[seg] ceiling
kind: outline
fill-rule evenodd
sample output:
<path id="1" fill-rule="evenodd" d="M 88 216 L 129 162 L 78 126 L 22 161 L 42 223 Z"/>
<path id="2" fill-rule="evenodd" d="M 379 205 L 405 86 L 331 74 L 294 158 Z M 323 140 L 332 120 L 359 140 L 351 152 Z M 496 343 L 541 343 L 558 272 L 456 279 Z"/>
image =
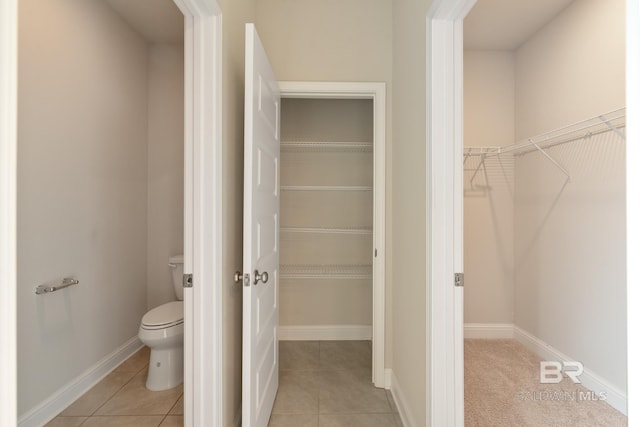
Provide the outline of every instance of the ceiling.
<path id="1" fill-rule="evenodd" d="M 569 5 L 574 0 L 477 0 L 476 4 L 464 21 L 464 48 L 472 50 L 515 50 Z"/>
<path id="2" fill-rule="evenodd" d="M 151 43 L 181 43 L 183 40 L 183 27 L 184 19 L 183 15 L 172 0 L 105 0 L 110 6 L 144 38 Z"/>

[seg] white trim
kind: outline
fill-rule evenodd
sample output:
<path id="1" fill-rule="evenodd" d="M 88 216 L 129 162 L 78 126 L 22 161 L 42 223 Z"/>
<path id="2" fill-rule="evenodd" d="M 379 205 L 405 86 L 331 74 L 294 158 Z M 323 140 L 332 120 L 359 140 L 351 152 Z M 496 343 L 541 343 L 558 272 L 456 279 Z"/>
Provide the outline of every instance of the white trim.
<path id="1" fill-rule="evenodd" d="M 640 3 L 636 0 L 626 0 L 626 107 L 627 120 L 626 131 L 627 138 L 626 151 L 626 201 L 627 213 L 626 217 L 627 263 L 627 347 L 628 351 L 627 360 L 627 386 L 629 415 L 628 422 L 630 426 L 640 424 L 640 372 L 640 365 L 634 362 L 640 359 L 640 336 L 631 330 L 631 325 L 638 325 L 640 321 L 640 266 L 637 261 L 640 257 L 640 202 L 640 193 L 636 185 L 640 180 L 640 170 L 637 166 L 640 161 L 640 131 L 638 127 L 640 123 Z"/>
<path id="2" fill-rule="evenodd" d="M 84 394 L 135 353 L 143 346 L 136 335 L 110 354 L 106 356 L 84 372 L 61 388 L 43 402 L 20 417 L 18 422 L 18 426 L 23 427 L 36 427 L 44 425 L 55 417 L 62 411 Z"/>
<path id="3" fill-rule="evenodd" d="M 385 322 L 385 309 L 386 291 L 385 278 L 386 256 L 386 204 L 385 200 L 386 168 L 386 83 L 354 82 L 298 82 L 284 81 L 279 83 L 282 98 L 318 98 L 341 99 L 372 99 L 374 104 L 374 226 L 373 231 L 374 245 L 377 249 L 377 256 L 374 260 L 373 267 L 373 380 L 376 387 L 384 388 Z"/>
<path id="4" fill-rule="evenodd" d="M 393 373 L 392 369 L 388 368 L 386 368 L 385 371 L 385 384 L 384 388 L 391 391 Z"/>
<path id="5" fill-rule="evenodd" d="M 372 336 L 372 327 L 365 325 L 321 325 L 319 326 L 279 326 L 278 331 L 279 340 L 284 341 L 310 341 L 333 340 L 371 340 Z"/>
<path id="6" fill-rule="evenodd" d="M 0 237 L 0 301 L 0 350 L 0 388 L 0 425 L 12 426 L 17 424 L 17 402 L 16 383 L 17 362 L 16 319 L 17 314 L 16 297 L 16 250 L 17 162 L 17 69 L 18 65 L 17 52 L 17 41 L 18 9 L 17 0 L 1 0 L 0 5 Z"/>
<path id="7" fill-rule="evenodd" d="M 588 389 L 597 393 L 605 392 L 607 397 L 606 402 L 614 408 L 626 415 L 627 413 L 627 398 L 625 393 L 595 373 L 585 366 L 584 371 L 580 378 L 582 385 Z M 575 361 L 577 360 L 566 355 L 545 342 L 526 331 L 514 325 L 514 337 L 516 340 L 535 353 L 544 360 L 564 362 L 569 361 Z"/>
<path id="8" fill-rule="evenodd" d="M 415 427 L 418 425 L 413 418 L 410 411 L 408 410 L 409 406 L 407 402 L 406 395 L 403 390 L 399 387 L 399 383 L 400 384 L 392 370 L 391 374 L 390 387 L 391 393 L 396 405 L 401 420 L 404 427 Z"/>
<path id="9" fill-rule="evenodd" d="M 464 339 L 510 339 L 514 338 L 514 324 L 495 324 L 473 323 L 464 323 Z"/>
<path id="10" fill-rule="evenodd" d="M 185 189 L 184 272 L 193 274 L 193 287 L 184 291 L 185 317 L 185 341 L 184 426 L 223 426 L 222 347 L 222 203 L 222 12 L 216 0 L 173 0 L 185 16 Z"/>
<path id="11" fill-rule="evenodd" d="M 431 408 L 430 425 L 447 427 L 464 426 L 463 307 L 463 288 L 453 286 L 454 272 L 462 272 L 462 122 L 462 21 L 476 0 L 437 0 L 432 5 L 427 16 L 426 33 L 427 106 L 426 131 L 427 139 L 426 164 L 431 173 L 427 174 L 426 187 L 427 212 L 429 216 L 428 229 L 426 274 L 430 291 L 426 297 L 430 315 L 427 321 L 427 327 L 430 332 L 429 364 L 427 368 L 430 382 L 427 405 Z"/>

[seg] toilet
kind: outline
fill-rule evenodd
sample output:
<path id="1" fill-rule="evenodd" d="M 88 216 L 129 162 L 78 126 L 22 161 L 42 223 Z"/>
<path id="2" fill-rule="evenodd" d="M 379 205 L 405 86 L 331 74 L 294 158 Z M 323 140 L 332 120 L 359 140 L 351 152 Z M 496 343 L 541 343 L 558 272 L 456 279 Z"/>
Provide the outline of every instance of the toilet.
<path id="1" fill-rule="evenodd" d="M 152 309 L 143 316 L 139 330 L 139 339 L 151 349 L 148 373 L 146 384 L 147 389 L 155 391 L 167 390 L 183 383 L 183 337 L 184 333 L 183 290 L 182 282 L 184 258 L 182 254 L 170 258 L 169 265 L 172 269 L 173 285 L 178 301 L 169 302 Z"/>

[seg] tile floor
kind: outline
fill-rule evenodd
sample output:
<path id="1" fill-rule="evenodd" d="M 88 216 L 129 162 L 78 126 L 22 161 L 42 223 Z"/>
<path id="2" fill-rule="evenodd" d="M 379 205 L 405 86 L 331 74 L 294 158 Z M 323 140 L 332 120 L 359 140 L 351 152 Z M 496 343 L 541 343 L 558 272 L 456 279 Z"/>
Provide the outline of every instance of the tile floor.
<path id="1" fill-rule="evenodd" d="M 371 341 L 280 341 L 280 366 L 279 387 L 269 425 L 275 427 L 403 427 L 390 393 L 382 389 L 375 388 L 371 381 Z"/>
<path id="2" fill-rule="evenodd" d="M 371 382 L 371 341 L 281 341 L 280 346 L 280 365 L 279 388 L 269 425 L 269 427 L 403 427 L 389 391 L 375 388 Z M 49 423 L 46 427 L 159 427 L 183 426 L 183 410 L 182 385 L 170 390 L 159 392 L 151 392 L 145 388 L 149 349 L 145 347 L 131 357 Z"/>
<path id="3" fill-rule="evenodd" d="M 149 349 L 145 346 L 112 372 L 99 383 L 72 404 L 45 426 L 50 427 L 159 427 L 174 427 L 183 425 L 183 410 L 182 385 L 166 391 L 154 392 L 147 390 L 145 386 L 149 357 Z"/>

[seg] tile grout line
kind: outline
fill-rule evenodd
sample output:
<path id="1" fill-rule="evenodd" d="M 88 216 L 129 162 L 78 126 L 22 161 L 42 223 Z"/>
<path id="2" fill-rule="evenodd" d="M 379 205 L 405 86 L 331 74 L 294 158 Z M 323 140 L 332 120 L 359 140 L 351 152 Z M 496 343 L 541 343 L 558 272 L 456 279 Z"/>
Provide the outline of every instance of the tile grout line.
<path id="1" fill-rule="evenodd" d="M 89 417 L 94 417 L 99 410 L 104 406 L 120 392 L 127 385 L 137 377 L 140 373 L 141 372 L 148 367 L 148 363 L 142 367 L 142 368 L 137 371 L 135 371 L 134 375 L 112 394 L 99 406 L 93 411 Z"/>

